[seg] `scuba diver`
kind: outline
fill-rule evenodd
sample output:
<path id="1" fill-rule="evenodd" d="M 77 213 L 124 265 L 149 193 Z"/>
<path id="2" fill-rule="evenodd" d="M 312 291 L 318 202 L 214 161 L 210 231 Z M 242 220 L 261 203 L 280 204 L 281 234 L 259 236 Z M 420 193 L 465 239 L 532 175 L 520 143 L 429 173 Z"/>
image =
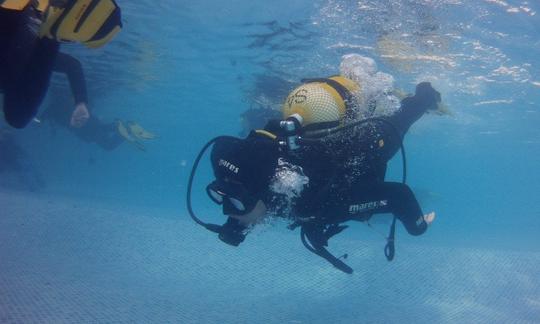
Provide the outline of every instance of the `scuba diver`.
<path id="1" fill-rule="evenodd" d="M 59 52 L 60 42 L 66 41 L 79 42 L 90 48 L 96 48 L 104 45 L 120 31 L 122 26 L 120 9 L 113 0 L 60 0 L 56 1 L 40 0 L 0 0 L 0 89 L 3 93 L 3 107 L 4 117 L 8 124 L 15 128 L 24 128 L 36 115 L 39 107 L 47 91 L 51 75 Z M 88 109 L 83 105 L 78 105 L 73 112 L 71 120 L 72 126 L 81 127 L 89 117 Z"/>
<path id="2" fill-rule="evenodd" d="M 359 84 L 342 76 L 303 80 L 303 84 L 290 93 L 283 106 L 283 120 L 270 121 L 264 129 L 252 131 L 245 139 L 223 136 L 217 137 L 204 146 L 196 160 L 188 184 L 187 203 L 190 214 L 197 223 L 218 234 L 219 240 L 237 247 L 255 225 L 264 221 L 269 214 L 291 220 L 290 229 L 300 228 L 302 243 L 312 252 L 322 257 L 343 272 L 352 273 L 353 269 L 326 249 L 329 239 L 348 227 L 343 224 L 349 221 L 368 221 L 373 214 L 390 213 L 394 216 L 384 253 L 389 261 L 394 258 L 394 236 L 396 219 L 402 223 L 409 234 L 417 236 L 424 233 L 435 218 L 435 213 L 424 214 L 413 192 L 406 184 L 406 169 L 403 138 L 410 127 L 427 112 L 437 112 L 442 96 L 427 82 L 418 84 L 414 95 L 406 97 L 401 101 L 400 108 L 388 115 L 357 120 L 357 116 L 363 116 L 366 107 L 356 107 L 356 98 L 362 89 Z M 215 178 L 206 188 L 207 195 L 214 202 L 222 206 L 223 214 L 229 217 L 223 225 L 206 223 L 197 218 L 191 206 L 191 191 L 194 173 L 203 154 L 212 145 L 211 162 Z M 385 181 L 387 163 L 401 147 L 404 172 L 402 183 Z M 307 179 L 300 188 L 292 188 L 292 195 L 288 182 L 292 170 L 299 179 Z"/>

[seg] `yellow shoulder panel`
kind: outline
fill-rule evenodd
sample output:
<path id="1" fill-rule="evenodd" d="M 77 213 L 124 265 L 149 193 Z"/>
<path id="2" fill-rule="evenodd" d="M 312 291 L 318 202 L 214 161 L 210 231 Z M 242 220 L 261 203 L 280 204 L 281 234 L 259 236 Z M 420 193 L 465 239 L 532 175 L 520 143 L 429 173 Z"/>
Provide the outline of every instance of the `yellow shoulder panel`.
<path id="1" fill-rule="evenodd" d="M 60 41 L 75 41 L 80 42 L 91 48 L 100 47 L 112 39 L 121 29 L 121 21 L 119 8 L 113 0 L 77 0 L 70 2 L 69 6 L 57 7 L 51 4 L 46 12 L 46 18 L 41 28 L 40 35 L 46 37 Z"/>
<path id="2" fill-rule="evenodd" d="M 61 39 L 78 41 L 83 42 L 90 40 L 104 23 L 116 7 L 113 2 L 107 1 L 99 1 L 96 6 L 89 10 L 90 6 L 93 1 L 91 0 L 78 0 L 64 17 L 58 28 L 57 34 Z M 80 12 L 84 12 L 83 16 Z"/>
<path id="3" fill-rule="evenodd" d="M 16 10 L 20 11 L 24 9 L 30 2 L 30 0 L 0 0 L 0 7 L 4 8 L 5 9 Z"/>
<path id="4" fill-rule="evenodd" d="M 45 12 L 49 5 L 49 0 L 38 0 L 38 3 L 37 10 L 41 12 Z"/>

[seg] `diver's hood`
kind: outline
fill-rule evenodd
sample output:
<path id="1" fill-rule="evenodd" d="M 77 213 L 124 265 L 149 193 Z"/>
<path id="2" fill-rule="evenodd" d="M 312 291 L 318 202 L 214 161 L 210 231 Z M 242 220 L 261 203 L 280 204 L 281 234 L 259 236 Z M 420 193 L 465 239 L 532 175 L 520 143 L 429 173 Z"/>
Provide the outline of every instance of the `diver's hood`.
<path id="1" fill-rule="evenodd" d="M 211 160 L 212 166 L 216 179 L 229 181 L 243 184 L 249 191 L 255 194 L 259 194 L 266 190 L 277 166 L 279 155 L 279 148 L 275 141 L 261 136 L 252 132 L 246 139 L 230 138 L 224 138 L 216 141 L 211 152 Z"/>

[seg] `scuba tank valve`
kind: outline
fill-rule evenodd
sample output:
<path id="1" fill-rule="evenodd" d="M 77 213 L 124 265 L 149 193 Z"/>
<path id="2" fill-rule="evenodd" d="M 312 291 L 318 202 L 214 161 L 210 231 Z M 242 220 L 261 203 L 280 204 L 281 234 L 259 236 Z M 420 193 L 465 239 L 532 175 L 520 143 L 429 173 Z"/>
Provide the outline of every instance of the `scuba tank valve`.
<path id="1" fill-rule="evenodd" d="M 300 148 L 299 140 L 300 136 L 299 136 L 302 126 L 303 118 L 298 114 L 293 114 L 285 120 L 280 122 L 280 126 L 284 131 L 285 134 L 284 141 L 280 141 L 280 145 L 287 146 L 289 150 L 294 151 Z"/>

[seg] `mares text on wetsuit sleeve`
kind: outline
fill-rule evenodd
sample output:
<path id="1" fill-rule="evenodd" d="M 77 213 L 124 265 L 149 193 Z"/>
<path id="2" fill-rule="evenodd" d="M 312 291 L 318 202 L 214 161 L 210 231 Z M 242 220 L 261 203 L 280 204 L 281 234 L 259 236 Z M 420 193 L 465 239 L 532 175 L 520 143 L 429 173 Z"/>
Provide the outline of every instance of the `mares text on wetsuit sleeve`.
<path id="1" fill-rule="evenodd" d="M 427 228 L 427 224 L 424 219 L 422 210 L 411 189 L 406 184 L 391 182 L 379 182 L 361 186 L 353 187 L 346 191 L 336 192 L 339 197 L 331 197 L 336 200 L 336 205 L 328 205 L 328 213 L 333 213 L 338 217 L 344 220 L 350 219 L 367 220 L 372 214 L 391 213 L 401 221 L 409 234 L 414 235 L 419 235 L 425 232 Z"/>

